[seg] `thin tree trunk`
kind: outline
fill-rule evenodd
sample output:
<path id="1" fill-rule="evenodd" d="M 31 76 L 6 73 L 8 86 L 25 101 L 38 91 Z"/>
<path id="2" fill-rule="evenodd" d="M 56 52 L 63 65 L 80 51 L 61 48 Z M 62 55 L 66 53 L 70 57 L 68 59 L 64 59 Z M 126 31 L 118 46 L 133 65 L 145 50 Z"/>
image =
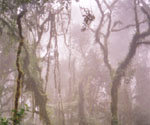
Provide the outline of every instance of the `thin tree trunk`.
<path id="1" fill-rule="evenodd" d="M 79 83 L 79 106 L 78 104 L 79 110 L 79 125 L 86 125 L 85 120 L 84 107 L 84 98 L 83 87 L 83 83 L 81 83 L 83 82 Z"/>
<path id="2" fill-rule="evenodd" d="M 24 15 L 26 12 L 24 9 L 17 17 L 17 22 L 19 33 L 20 40 L 18 48 L 17 53 L 16 65 L 18 73 L 17 82 L 15 97 L 14 111 L 15 109 L 13 116 L 13 125 L 16 125 L 18 120 L 17 112 L 18 112 L 19 99 L 21 94 L 20 93 L 21 86 L 23 77 L 23 73 L 21 69 L 20 60 L 21 53 L 22 51 L 23 43 L 23 39 L 24 39 L 22 35 L 22 30 L 21 19 Z"/>

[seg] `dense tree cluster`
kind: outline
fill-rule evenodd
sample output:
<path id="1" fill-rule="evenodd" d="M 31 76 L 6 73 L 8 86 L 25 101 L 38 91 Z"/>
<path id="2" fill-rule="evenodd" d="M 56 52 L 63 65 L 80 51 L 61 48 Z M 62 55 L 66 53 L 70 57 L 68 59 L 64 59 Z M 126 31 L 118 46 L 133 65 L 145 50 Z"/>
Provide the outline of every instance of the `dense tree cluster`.
<path id="1" fill-rule="evenodd" d="M 30 125 L 101 125 L 150 125 L 150 112 L 149 108 L 150 102 L 149 98 L 150 96 L 149 73 L 150 71 L 149 60 L 150 12 L 150 6 L 148 1 L 144 0 L 87 0 L 87 3 L 83 3 L 83 0 L 0 0 L 0 124 L 5 125 L 13 124 Z M 22 107 L 27 107 L 27 111 Z"/>

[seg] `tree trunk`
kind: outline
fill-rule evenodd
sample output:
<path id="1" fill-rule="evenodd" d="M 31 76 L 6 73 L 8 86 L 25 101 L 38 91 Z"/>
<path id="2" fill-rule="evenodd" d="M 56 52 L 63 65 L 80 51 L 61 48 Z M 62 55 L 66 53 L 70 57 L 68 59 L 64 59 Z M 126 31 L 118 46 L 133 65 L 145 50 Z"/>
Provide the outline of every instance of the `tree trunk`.
<path id="1" fill-rule="evenodd" d="M 84 107 L 84 98 L 83 87 L 83 83 L 81 83 L 83 82 L 79 83 L 79 104 L 78 102 L 79 106 L 78 104 L 79 110 L 79 125 L 86 125 L 85 120 Z"/>
<path id="2" fill-rule="evenodd" d="M 112 116 L 111 125 L 118 125 L 118 113 L 117 115 L 118 109 L 118 87 L 114 85 L 113 84 L 111 91 L 111 101 L 112 99 L 111 106 L 111 110 Z"/>

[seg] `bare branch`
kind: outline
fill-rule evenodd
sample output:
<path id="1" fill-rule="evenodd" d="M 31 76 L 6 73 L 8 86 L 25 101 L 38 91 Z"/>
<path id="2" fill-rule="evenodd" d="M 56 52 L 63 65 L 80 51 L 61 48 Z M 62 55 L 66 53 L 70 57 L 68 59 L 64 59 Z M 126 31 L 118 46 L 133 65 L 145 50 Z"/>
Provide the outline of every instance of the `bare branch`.
<path id="1" fill-rule="evenodd" d="M 104 10 L 103 12 L 102 7 L 99 1 L 100 0 L 95 0 L 101 13 L 103 17 L 104 15 Z"/>
<path id="2" fill-rule="evenodd" d="M 127 25 L 121 28 L 115 29 L 115 26 L 112 27 L 111 32 L 118 32 L 126 29 L 135 27 L 137 25 L 135 24 L 131 24 Z M 146 22 L 148 20 L 146 19 L 138 23 L 141 24 L 142 24 Z M 118 24 L 119 24 L 119 23 L 118 22 Z"/>
<path id="3" fill-rule="evenodd" d="M 139 42 L 137 43 L 137 47 L 140 45 L 150 45 L 150 41 L 145 41 L 143 42 Z"/>
<path id="4" fill-rule="evenodd" d="M 138 34 L 140 33 L 139 21 L 138 19 L 137 6 L 137 2 L 136 4 L 137 0 L 134 0 L 134 11 L 135 17 L 135 21 L 136 25 L 135 23 L 137 35 Z"/>

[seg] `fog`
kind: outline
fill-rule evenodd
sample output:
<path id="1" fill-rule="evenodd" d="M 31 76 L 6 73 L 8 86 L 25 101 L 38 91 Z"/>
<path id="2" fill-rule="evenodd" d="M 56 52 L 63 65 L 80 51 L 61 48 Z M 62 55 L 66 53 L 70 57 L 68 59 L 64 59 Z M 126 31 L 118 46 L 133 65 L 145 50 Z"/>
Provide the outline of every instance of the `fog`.
<path id="1" fill-rule="evenodd" d="M 0 0 L 0 125 L 150 125 L 150 54 L 149 50 L 150 40 L 150 6 L 149 1 L 145 0 L 19 0 Z"/>

